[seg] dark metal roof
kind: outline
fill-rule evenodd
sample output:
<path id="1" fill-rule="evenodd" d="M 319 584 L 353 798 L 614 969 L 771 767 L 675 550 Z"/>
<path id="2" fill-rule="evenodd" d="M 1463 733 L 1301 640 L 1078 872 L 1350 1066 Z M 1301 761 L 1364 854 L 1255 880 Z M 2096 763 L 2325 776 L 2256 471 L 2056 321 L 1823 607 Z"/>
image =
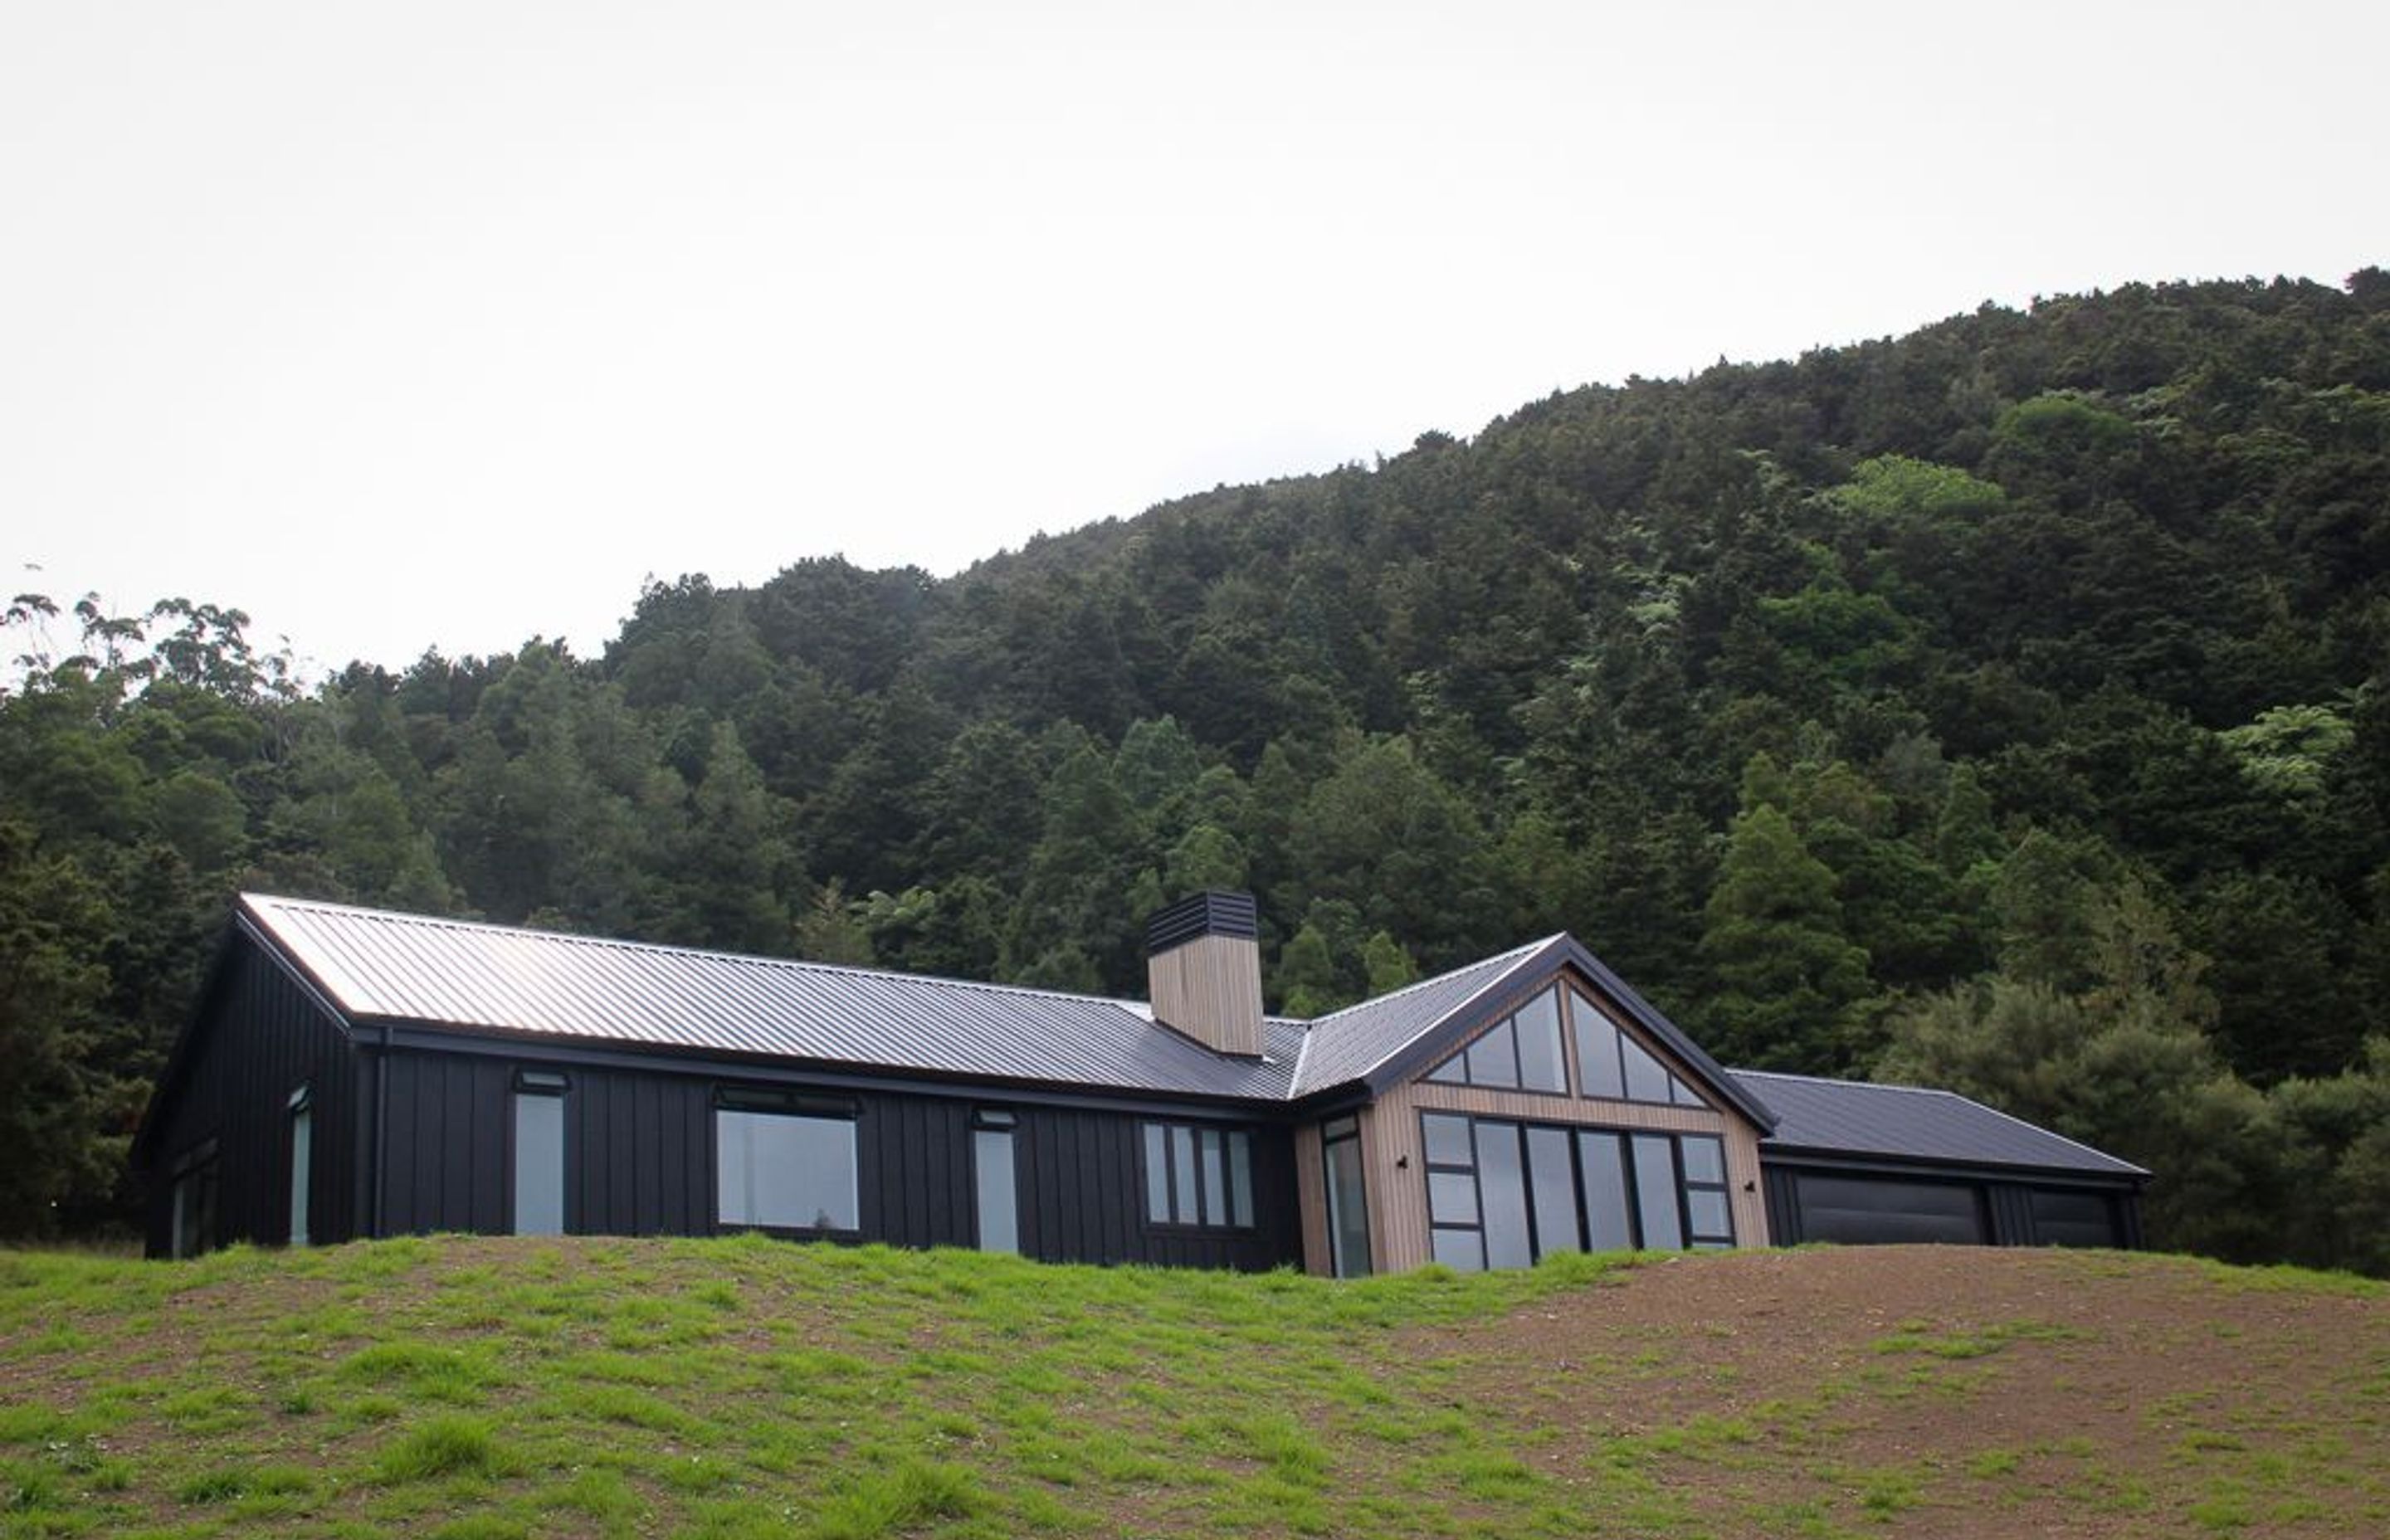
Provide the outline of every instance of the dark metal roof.
<path id="1" fill-rule="evenodd" d="M 248 894 L 242 907 L 256 928 L 305 970 L 353 1020 L 390 1020 L 491 1032 L 798 1059 L 856 1067 L 1196 1097 L 1279 1100 L 1287 1097 L 1303 1035 L 1300 1022 L 1266 1022 L 1261 1059 L 1216 1054 L 1175 1033 L 1155 1029 L 1144 1007 L 1087 996 L 581 937 Z"/>
<path id="2" fill-rule="evenodd" d="M 2143 1169 L 1948 1091 L 1736 1070 L 1731 1076 L 1757 1094 L 1779 1114 L 1775 1132 L 1762 1143 L 1763 1153 L 1808 1153 L 2006 1167 L 2128 1177 L 2147 1177 Z"/>
<path id="3" fill-rule="evenodd" d="M 1494 993 L 1558 937 L 1539 941 L 1325 1016 L 1312 1021 L 1291 1091 L 1300 1097 L 1361 1080 L 1482 996 Z"/>
<path id="4" fill-rule="evenodd" d="M 1176 1097 L 1279 1102 L 1347 1087 L 1376 1091 L 1416 1071 L 1446 1034 L 1478 1024 L 1479 1006 L 1572 966 L 1763 1129 L 1774 1126 L 1766 1149 L 2139 1176 L 2139 1169 L 1950 1093 L 1724 1070 L 1566 934 L 1533 943 L 1309 1022 L 1266 1020 L 1261 1059 L 1218 1054 L 1173 1031 L 1158 1030 L 1143 1004 L 1067 994 L 569 935 L 252 894 L 242 898 L 243 922 L 294 964 L 352 1022 L 411 1022 L 437 1028 L 792 1060 L 847 1068 Z"/>

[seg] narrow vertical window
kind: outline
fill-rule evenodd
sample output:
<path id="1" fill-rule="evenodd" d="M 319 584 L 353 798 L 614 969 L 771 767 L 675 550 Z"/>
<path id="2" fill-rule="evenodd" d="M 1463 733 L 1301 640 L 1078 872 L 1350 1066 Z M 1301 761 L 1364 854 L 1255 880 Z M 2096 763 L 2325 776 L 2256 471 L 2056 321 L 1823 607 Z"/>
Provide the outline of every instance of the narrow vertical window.
<path id="1" fill-rule="evenodd" d="M 1498 1268 L 1526 1267 L 1534 1262 L 1520 1125 L 1511 1123 L 1479 1120 L 1475 1125 L 1476 1161 L 1483 1229 L 1488 1265 Z"/>
<path id="2" fill-rule="evenodd" d="M 216 1214 L 219 1181 L 218 1145 L 211 1138 L 186 1153 L 173 1167 L 170 1239 L 171 1254 L 176 1258 L 193 1257 L 212 1248 L 216 1243 Z"/>
<path id="3" fill-rule="evenodd" d="M 1538 1126 L 1526 1129 L 1530 1190 L 1534 1205 L 1536 1256 L 1585 1250 L 1568 1129 Z"/>
<path id="4" fill-rule="evenodd" d="M 1339 1277 L 1367 1277 L 1372 1270 L 1362 1157 L 1356 1118 L 1347 1117 L 1324 1124 L 1322 1131 L 1326 1183 L 1327 1216 L 1332 1274 Z"/>
<path id="5" fill-rule="evenodd" d="M 1227 1135 L 1231 1207 L 1227 1222 L 1241 1228 L 1254 1224 L 1250 1134 L 1242 1130 L 1234 1130 Z"/>
<path id="6" fill-rule="evenodd" d="M 312 1153 L 312 1103 L 310 1087 L 302 1085 L 291 1094 L 288 1103 L 289 1128 L 289 1202 L 287 1240 L 292 1246 L 307 1246 L 310 1242 L 309 1225 L 311 1202 Z"/>
<path id="7" fill-rule="evenodd" d="M 552 1072 L 519 1072 L 514 1091 L 513 1233 L 520 1235 L 557 1235 L 565 1230 L 565 1076 Z"/>
<path id="8" fill-rule="evenodd" d="M 1150 1223 L 1167 1224 L 1173 1216 L 1172 1197 L 1166 1149 L 1167 1130 L 1164 1124 L 1150 1123 L 1143 1124 L 1148 1213 Z"/>
<path id="9" fill-rule="evenodd" d="M 1020 1251 L 1015 1145 L 1016 1115 L 1008 1110 L 983 1109 L 974 1115 L 972 1138 L 975 1178 L 978 1245 L 981 1250 L 1016 1254 Z"/>
<path id="10" fill-rule="evenodd" d="M 1685 1242 L 1679 1209 L 1674 1138 L 1662 1135 L 1636 1135 L 1630 1138 L 1641 1244 L 1644 1250 L 1682 1250 Z"/>

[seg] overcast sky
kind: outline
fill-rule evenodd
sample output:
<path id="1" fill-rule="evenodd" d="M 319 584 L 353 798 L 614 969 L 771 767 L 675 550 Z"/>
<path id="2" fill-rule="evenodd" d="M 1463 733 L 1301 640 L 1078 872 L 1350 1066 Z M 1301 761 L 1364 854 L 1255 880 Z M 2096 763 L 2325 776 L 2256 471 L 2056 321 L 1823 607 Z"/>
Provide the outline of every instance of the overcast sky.
<path id="1" fill-rule="evenodd" d="M 713 4 L 0 3 L 0 583 L 137 609 L 166 594 L 240 607 L 316 665 L 508 649 L 539 633 L 598 653 L 650 573 L 750 584 L 810 554 L 952 571 L 1002 548 L 1189 492 L 1398 453 L 1429 428 L 1460 434 L 1550 391 L 1898 333 L 1960 311 L 2141 278 L 2345 274 L 2390 259 L 2389 6 L 2369 5 L 1484 4 Z"/>

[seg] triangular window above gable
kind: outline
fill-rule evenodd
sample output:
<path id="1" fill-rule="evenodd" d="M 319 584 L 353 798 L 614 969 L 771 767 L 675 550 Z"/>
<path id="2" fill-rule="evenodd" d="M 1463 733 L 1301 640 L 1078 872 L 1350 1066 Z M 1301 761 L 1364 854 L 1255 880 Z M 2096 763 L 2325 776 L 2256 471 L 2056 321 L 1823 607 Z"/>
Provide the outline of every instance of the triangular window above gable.
<path id="1" fill-rule="evenodd" d="M 1438 1084 L 1567 1094 L 1568 1084 L 1558 989 L 1544 990 L 1518 1011 L 1496 1024 L 1427 1073 L 1424 1079 Z"/>
<path id="2" fill-rule="evenodd" d="M 1584 1096 L 1598 1098 L 1704 1108 L 1709 1104 L 1630 1033 L 1623 1030 L 1581 993 L 1572 989 L 1570 1001 Z"/>

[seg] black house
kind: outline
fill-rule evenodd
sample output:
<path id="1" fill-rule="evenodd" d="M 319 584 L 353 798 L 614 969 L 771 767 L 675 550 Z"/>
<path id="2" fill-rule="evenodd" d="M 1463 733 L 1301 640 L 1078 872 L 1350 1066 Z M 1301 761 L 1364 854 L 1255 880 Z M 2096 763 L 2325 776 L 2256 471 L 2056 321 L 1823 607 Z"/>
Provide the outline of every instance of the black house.
<path id="1" fill-rule="evenodd" d="M 1309 1022 L 1264 1016 L 1252 899 L 1214 892 L 1175 905 L 1151 922 L 1151 1004 L 577 937 L 247 894 L 135 1143 L 151 1181 L 148 1251 L 183 1256 L 225 1242 L 317 1243 L 422 1231 L 705 1235 L 728 1230 L 1007 1250 L 1043 1259 L 1367 1274 L 1439 1262 L 1463 1269 L 1523 1264 L 1550 1251 L 1923 1239 L 1999 1244 L 2138 1245 L 2140 1169 L 1948 1093 L 1726 1071 L 1573 938 L 1557 935 Z"/>

